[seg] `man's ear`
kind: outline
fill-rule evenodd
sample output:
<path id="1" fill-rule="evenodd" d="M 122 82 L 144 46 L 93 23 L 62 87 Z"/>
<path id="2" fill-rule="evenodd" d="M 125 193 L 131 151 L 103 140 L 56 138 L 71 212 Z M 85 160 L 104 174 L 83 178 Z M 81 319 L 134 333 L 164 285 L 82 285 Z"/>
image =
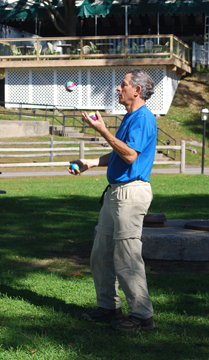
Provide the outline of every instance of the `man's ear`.
<path id="1" fill-rule="evenodd" d="M 141 91 L 141 87 L 142 86 L 138 85 L 136 87 L 136 95 L 139 95 L 140 97 Z"/>

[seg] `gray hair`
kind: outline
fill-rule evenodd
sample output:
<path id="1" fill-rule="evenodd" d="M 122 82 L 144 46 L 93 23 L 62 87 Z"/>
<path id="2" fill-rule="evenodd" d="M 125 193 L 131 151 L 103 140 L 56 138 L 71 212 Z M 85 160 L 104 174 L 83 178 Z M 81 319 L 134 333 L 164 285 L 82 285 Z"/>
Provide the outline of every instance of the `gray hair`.
<path id="1" fill-rule="evenodd" d="M 138 85 L 142 86 L 141 87 L 141 98 L 146 101 L 147 100 L 149 99 L 154 92 L 154 85 L 155 85 L 153 80 L 148 74 L 146 71 L 139 69 L 134 69 L 129 72 L 134 75 L 132 77 L 130 81 L 130 82 L 133 87 L 135 87 Z"/>

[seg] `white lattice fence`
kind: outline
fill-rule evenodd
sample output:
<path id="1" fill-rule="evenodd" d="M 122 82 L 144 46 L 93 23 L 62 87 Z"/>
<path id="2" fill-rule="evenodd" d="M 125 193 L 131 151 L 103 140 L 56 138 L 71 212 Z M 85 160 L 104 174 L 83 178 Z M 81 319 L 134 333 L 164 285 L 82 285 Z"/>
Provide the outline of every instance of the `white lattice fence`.
<path id="1" fill-rule="evenodd" d="M 101 67 L 57 69 L 24 69 L 6 70 L 5 78 L 6 82 L 5 100 L 7 107 L 15 107 L 21 102 L 25 107 L 29 107 L 23 103 L 30 103 L 37 107 L 37 104 L 50 107 L 56 106 L 60 108 L 68 108 L 75 107 L 79 109 L 108 110 L 115 114 L 122 114 L 126 112 L 124 106 L 120 105 L 118 101 L 117 87 L 121 82 L 126 72 L 132 70 L 128 67 L 123 66 L 117 67 L 110 67 Z M 174 97 L 173 89 L 173 85 L 176 81 L 174 72 L 166 72 L 166 66 L 145 66 L 142 68 L 149 73 L 155 82 L 155 93 L 147 102 L 148 108 L 155 114 L 166 114 L 168 110 L 168 99 L 166 94 L 170 94 L 170 98 Z M 65 90 L 64 85 L 67 80 L 73 81 L 76 85 L 74 91 L 70 93 Z M 169 76 L 170 82 L 164 82 Z"/>

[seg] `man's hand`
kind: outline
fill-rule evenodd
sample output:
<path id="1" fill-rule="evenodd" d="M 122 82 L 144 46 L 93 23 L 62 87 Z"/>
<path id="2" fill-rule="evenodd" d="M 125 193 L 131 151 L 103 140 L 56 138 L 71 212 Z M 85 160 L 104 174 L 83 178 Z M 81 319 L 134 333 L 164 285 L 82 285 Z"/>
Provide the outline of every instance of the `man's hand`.
<path id="1" fill-rule="evenodd" d="M 79 170 L 77 169 L 73 170 L 69 168 L 67 168 L 67 169 L 70 174 L 77 175 L 93 167 L 104 166 L 108 166 L 109 161 L 111 154 L 112 153 L 108 153 L 98 158 L 90 159 L 81 159 L 72 161 L 71 163 L 75 163 L 78 164 L 79 168 Z"/>
<path id="2" fill-rule="evenodd" d="M 85 121 L 94 129 L 100 133 L 102 133 L 106 128 L 105 124 L 99 111 L 96 111 L 97 120 L 94 120 L 90 118 L 87 112 L 83 112 L 82 115 Z"/>
<path id="3" fill-rule="evenodd" d="M 80 160 L 75 160 L 70 163 L 76 163 L 79 167 L 79 171 L 78 169 L 72 170 L 74 169 L 67 168 L 67 169 L 70 174 L 77 175 L 85 171 L 90 167 L 89 160 L 87 159 L 78 159 Z"/>

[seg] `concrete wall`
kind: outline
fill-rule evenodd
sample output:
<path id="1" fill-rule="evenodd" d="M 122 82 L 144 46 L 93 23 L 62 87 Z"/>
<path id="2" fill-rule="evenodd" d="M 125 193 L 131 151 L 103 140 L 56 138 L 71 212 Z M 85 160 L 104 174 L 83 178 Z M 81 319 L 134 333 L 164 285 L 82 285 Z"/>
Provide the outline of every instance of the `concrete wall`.
<path id="1" fill-rule="evenodd" d="M 0 120 L 0 138 L 19 137 L 41 136 L 42 136 L 50 134 L 49 133 L 49 122 L 47 121 L 20 121 L 4 120 Z"/>

